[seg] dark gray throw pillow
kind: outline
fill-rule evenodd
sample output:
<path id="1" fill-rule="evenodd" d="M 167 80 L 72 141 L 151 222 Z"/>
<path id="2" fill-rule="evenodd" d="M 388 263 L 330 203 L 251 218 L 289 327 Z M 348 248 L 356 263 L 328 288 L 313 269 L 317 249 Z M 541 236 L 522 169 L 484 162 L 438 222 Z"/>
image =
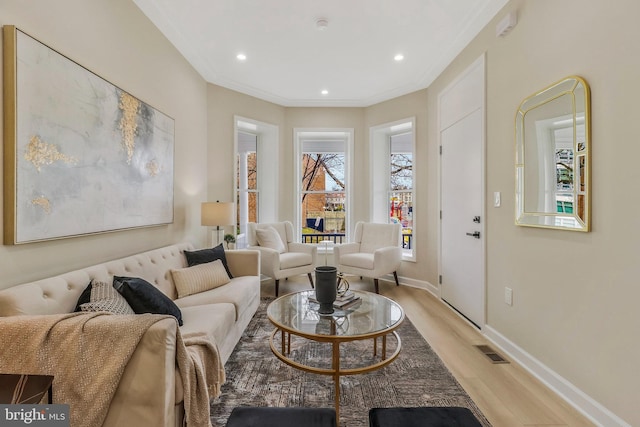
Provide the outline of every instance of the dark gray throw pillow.
<path id="1" fill-rule="evenodd" d="M 157 288 L 145 280 L 141 278 L 114 276 L 113 282 L 113 286 L 127 301 L 136 314 L 148 313 L 159 314 L 167 314 L 176 317 L 180 326 L 183 325 L 182 315 L 180 310 L 174 302 Z"/>
<path id="2" fill-rule="evenodd" d="M 90 301 L 92 286 L 92 282 L 90 282 L 81 294 L 77 302 L 74 312 L 78 312 L 82 311 L 80 307 L 82 304 L 89 303 Z"/>
<path id="3" fill-rule="evenodd" d="M 220 244 L 217 246 L 212 248 L 199 250 L 195 251 L 184 251 L 185 256 L 187 261 L 187 265 L 190 267 L 201 264 L 206 263 L 212 262 L 216 260 L 220 259 L 230 279 L 234 277 L 233 276 L 230 271 L 228 267 L 224 248 L 222 244 Z"/>

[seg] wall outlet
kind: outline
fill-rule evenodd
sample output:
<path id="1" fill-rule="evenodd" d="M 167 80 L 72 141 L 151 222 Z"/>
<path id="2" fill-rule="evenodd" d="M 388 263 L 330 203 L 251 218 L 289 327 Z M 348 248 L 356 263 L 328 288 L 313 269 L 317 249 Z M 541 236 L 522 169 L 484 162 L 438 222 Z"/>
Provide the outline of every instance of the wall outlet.
<path id="1" fill-rule="evenodd" d="M 506 305 L 512 306 L 513 304 L 513 291 L 511 288 L 507 287 L 505 287 L 504 296 L 504 300 Z"/>

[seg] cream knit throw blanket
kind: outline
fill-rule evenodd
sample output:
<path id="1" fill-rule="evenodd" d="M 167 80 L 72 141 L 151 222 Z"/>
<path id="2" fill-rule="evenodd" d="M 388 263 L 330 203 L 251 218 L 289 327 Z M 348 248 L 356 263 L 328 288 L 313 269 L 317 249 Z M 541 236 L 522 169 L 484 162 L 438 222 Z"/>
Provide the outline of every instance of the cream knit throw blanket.
<path id="1" fill-rule="evenodd" d="M 16 316 L 0 318 L 0 373 L 54 374 L 54 403 L 70 403 L 71 425 L 75 427 L 94 427 L 102 425 L 121 377 L 130 358 L 147 329 L 160 320 L 171 316 L 145 314 L 132 316 L 126 315 L 113 315 L 101 313 L 74 313 L 55 315 L 40 315 Z M 178 330 L 177 349 L 177 362 L 183 382 L 186 419 L 189 426 L 210 426 L 209 409 L 209 397 L 218 397 L 221 384 L 224 380 L 224 371 L 215 345 L 204 337 L 187 337 L 183 339 Z"/>
<path id="2" fill-rule="evenodd" d="M 210 399 L 218 397 L 221 393 L 221 387 L 225 380 L 224 366 L 218 352 L 217 348 L 209 338 L 204 335 L 188 335 L 182 336 L 178 330 L 177 341 L 177 362 L 183 383 L 186 425 L 190 427 L 211 426 L 210 415 Z"/>

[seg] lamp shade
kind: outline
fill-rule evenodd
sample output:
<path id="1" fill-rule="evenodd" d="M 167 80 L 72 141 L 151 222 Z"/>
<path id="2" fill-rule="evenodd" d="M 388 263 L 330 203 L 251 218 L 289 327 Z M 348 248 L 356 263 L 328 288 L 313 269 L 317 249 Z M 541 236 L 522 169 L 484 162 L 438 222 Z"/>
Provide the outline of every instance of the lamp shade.
<path id="1" fill-rule="evenodd" d="M 236 223 L 235 203 L 231 202 L 204 202 L 201 206 L 201 225 L 206 226 L 217 226 L 232 225 Z"/>

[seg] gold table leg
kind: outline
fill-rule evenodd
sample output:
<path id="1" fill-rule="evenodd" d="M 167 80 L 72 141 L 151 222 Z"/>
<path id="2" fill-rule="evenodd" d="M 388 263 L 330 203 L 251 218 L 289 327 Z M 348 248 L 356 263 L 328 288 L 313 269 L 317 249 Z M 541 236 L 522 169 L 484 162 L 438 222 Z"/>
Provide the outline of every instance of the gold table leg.
<path id="1" fill-rule="evenodd" d="M 333 354 L 332 367 L 334 371 L 335 402 L 336 418 L 338 424 L 340 419 L 339 413 L 340 415 L 340 359 L 339 342 L 332 342 L 333 350 Z"/>
<path id="2" fill-rule="evenodd" d="M 383 335 L 382 338 L 382 360 L 385 360 L 386 358 L 386 335 Z"/>
<path id="3" fill-rule="evenodd" d="M 387 365 L 397 358 L 401 348 L 401 341 L 400 337 L 396 331 L 388 332 L 394 336 L 397 343 L 396 348 L 387 359 L 387 352 L 386 335 L 382 335 L 382 349 L 381 360 L 370 365 L 357 368 L 352 368 L 342 369 L 340 363 L 340 337 L 331 337 L 334 339 L 329 341 L 332 345 L 332 369 L 312 367 L 292 360 L 286 354 L 290 354 L 291 342 L 291 334 L 283 329 L 275 328 L 269 339 L 269 345 L 274 355 L 282 361 L 295 368 L 308 372 L 327 375 L 332 375 L 334 382 L 334 390 L 335 396 L 334 403 L 338 425 L 340 421 L 340 379 L 342 375 L 350 375 L 366 373 L 380 368 Z M 279 331 L 281 334 L 281 343 L 279 352 L 274 339 Z M 374 339 L 374 356 L 377 352 L 377 336 Z"/>
<path id="4" fill-rule="evenodd" d="M 286 335 L 284 334 L 286 334 L 284 330 L 281 330 L 281 354 L 287 354 L 286 351 L 285 339 Z"/>

